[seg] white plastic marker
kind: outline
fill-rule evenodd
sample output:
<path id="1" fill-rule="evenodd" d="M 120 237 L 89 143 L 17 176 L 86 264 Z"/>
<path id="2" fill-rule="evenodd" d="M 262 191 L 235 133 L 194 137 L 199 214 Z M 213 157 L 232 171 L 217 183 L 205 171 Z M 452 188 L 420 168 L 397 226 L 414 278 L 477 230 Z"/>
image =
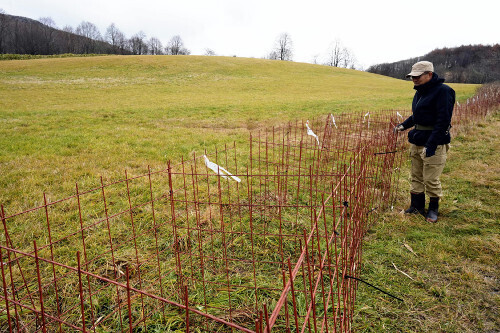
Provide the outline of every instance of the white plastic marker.
<path id="1" fill-rule="evenodd" d="M 335 127 L 338 128 L 336 124 L 335 119 L 332 113 L 331 115 L 332 121 Z"/>
<path id="2" fill-rule="evenodd" d="M 228 178 L 228 176 L 229 176 L 238 182 L 241 182 L 241 179 L 233 175 L 225 169 L 222 167 L 210 161 L 209 160 L 206 155 L 203 155 L 205 161 L 205 165 L 219 175 L 224 178 Z"/>
<path id="3" fill-rule="evenodd" d="M 364 116 L 363 122 L 364 124 L 367 116 L 368 116 L 368 127 L 369 129 L 370 121 L 370 114 L 368 111 Z"/>
<path id="4" fill-rule="evenodd" d="M 315 137 L 317 142 L 318 146 L 320 145 L 319 143 L 319 139 L 317 135 L 310 129 L 309 125 L 309 121 L 308 120 L 306 121 L 307 133 L 309 135 Z"/>
<path id="5" fill-rule="evenodd" d="M 397 114 L 398 118 L 401 118 L 403 121 L 403 117 L 398 111 Z"/>

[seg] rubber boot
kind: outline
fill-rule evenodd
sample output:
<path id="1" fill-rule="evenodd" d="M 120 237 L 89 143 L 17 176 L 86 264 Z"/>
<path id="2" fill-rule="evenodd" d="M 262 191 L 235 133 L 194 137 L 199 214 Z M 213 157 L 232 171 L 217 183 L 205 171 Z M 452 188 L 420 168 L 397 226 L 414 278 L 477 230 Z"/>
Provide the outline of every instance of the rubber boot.
<path id="1" fill-rule="evenodd" d="M 420 214 L 424 216 L 425 216 L 425 193 L 410 193 L 411 195 L 411 203 L 409 208 L 405 210 L 405 214 Z"/>
<path id="2" fill-rule="evenodd" d="M 429 222 L 433 223 L 437 222 L 438 217 L 439 201 L 439 197 L 430 197 L 427 215 L 426 216 L 426 220 Z"/>

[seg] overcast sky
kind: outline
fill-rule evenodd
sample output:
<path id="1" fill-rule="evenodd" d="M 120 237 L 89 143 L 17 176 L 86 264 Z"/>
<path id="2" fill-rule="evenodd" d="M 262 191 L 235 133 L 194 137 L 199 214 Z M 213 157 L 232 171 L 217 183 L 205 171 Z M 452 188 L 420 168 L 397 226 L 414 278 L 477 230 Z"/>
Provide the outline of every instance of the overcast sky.
<path id="1" fill-rule="evenodd" d="M 355 55 L 359 67 L 366 68 L 373 64 L 396 61 L 423 55 L 436 48 L 449 47 L 472 44 L 490 44 L 500 43 L 500 0 L 422 0 L 418 1 L 396 0 L 300 0 L 132 0 L 0 0 L 0 7 L 8 14 L 32 18 L 51 17 L 59 28 L 69 25 L 75 28 L 83 21 L 93 22 L 103 35 L 109 25 L 113 22 L 128 38 L 142 30 L 148 38 L 158 37 L 165 46 L 173 35 L 180 35 L 186 47 L 194 54 L 203 55 L 208 47 L 218 55 L 261 58 L 269 54 L 278 36 L 284 32 L 289 34 L 293 43 L 293 60 L 300 62 L 324 61 L 328 49 L 337 39 Z"/>

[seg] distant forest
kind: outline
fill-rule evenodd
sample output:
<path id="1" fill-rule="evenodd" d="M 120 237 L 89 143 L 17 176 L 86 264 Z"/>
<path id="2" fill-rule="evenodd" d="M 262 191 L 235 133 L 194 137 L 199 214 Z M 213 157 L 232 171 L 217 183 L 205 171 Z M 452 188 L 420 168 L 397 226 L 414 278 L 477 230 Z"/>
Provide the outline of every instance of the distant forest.
<path id="1" fill-rule="evenodd" d="M 50 55 L 71 53 L 76 54 L 164 54 L 183 55 L 191 53 L 184 46 L 180 36 L 174 36 L 165 48 L 158 38 L 152 37 L 146 40 L 146 36 L 142 30 L 128 39 L 113 23 L 107 28 L 104 36 L 93 23 L 84 21 L 75 28 L 67 26 L 59 30 L 51 18 L 41 18 L 37 21 L 29 18 L 4 14 L 0 11 L 0 54 Z"/>
<path id="2" fill-rule="evenodd" d="M 409 59 L 392 63 L 385 63 L 372 66 L 367 69 L 368 72 L 384 75 L 400 79 L 404 79 L 406 74 L 410 72 L 411 67 L 414 63 L 422 60 L 426 60 L 432 62 L 436 73 L 448 82 L 461 83 L 472 83 L 481 84 L 500 80 L 500 44 L 490 45 L 472 45 L 449 48 L 436 49 L 423 56 Z"/>

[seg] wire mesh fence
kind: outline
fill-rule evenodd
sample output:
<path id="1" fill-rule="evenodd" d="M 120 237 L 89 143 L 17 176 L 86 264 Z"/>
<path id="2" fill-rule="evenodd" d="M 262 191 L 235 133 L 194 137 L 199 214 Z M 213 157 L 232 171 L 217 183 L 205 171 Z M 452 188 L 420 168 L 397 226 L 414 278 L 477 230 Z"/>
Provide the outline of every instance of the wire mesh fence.
<path id="1" fill-rule="evenodd" d="M 465 128 L 464 125 L 473 124 L 483 119 L 491 112 L 497 108 L 500 103 L 500 83 L 487 84 L 480 87 L 475 96 L 469 98 L 463 103 L 456 102 L 453 113 L 452 127 L 451 132 L 456 135 L 461 128 Z"/>
<path id="2" fill-rule="evenodd" d="M 136 176 L 125 174 L 123 179 L 84 191 L 75 184 L 74 196 L 54 201 L 45 196 L 42 206 L 12 214 L 1 210 L 2 229 L 0 243 L 1 275 L 0 331 L 11 332 L 154 332 L 174 330 L 209 332 L 350 332 L 361 260 L 363 236 L 379 212 L 392 205 L 407 139 L 393 132 L 393 127 L 403 121 L 400 112 L 378 113 L 330 115 L 310 122 L 296 122 L 250 134 L 247 147 L 239 150 L 234 143 L 210 154 L 194 155 L 190 159 Z M 479 99 L 458 107 L 461 122 L 482 111 L 486 104 L 476 108 L 476 103 L 491 103 Z"/>

